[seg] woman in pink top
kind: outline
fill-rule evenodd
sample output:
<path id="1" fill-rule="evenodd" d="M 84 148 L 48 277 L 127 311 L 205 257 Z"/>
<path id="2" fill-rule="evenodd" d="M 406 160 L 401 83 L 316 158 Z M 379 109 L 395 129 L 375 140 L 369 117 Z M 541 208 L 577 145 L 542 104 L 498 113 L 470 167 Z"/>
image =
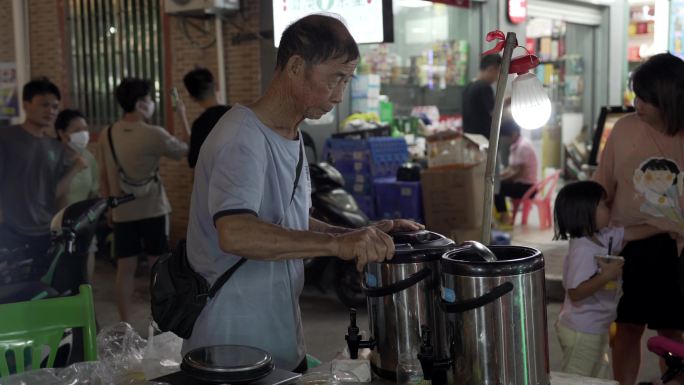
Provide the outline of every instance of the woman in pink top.
<path id="1" fill-rule="evenodd" d="M 534 149 L 532 143 L 520 135 L 520 128 L 512 119 L 508 119 L 502 125 L 502 134 L 510 136 L 511 140 L 508 165 L 501 173 L 500 192 L 494 196 L 495 207 L 500 216 L 501 223 L 505 225 L 510 223 L 511 220 L 507 210 L 505 198 L 508 197 L 520 199 L 528 189 L 534 185 L 537 181 L 537 157 Z"/>
<path id="2" fill-rule="evenodd" d="M 605 188 L 611 211 L 612 226 L 629 226 L 648 222 L 662 229 L 664 233 L 627 243 L 621 254 L 625 259 L 623 274 L 623 295 L 617 309 L 617 332 L 613 346 L 613 370 L 615 379 L 622 385 L 634 385 L 637 380 L 641 357 L 640 350 L 642 335 L 646 326 L 667 337 L 684 341 L 684 297 L 680 289 L 682 278 L 678 267 L 681 248 L 668 232 L 673 233 L 677 241 L 683 239 L 684 219 L 682 212 L 684 205 L 684 75 L 684 61 L 670 54 L 660 54 L 654 56 L 635 70 L 631 81 L 636 96 L 635 103 L 636 112 L 618 121 L 609 137 L 594 179 Z"/>

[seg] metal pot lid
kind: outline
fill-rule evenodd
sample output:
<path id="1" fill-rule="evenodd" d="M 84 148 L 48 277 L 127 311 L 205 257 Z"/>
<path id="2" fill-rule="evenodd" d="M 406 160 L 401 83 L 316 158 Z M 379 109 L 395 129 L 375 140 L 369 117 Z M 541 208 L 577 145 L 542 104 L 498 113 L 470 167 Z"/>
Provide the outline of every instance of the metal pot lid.
<path id="1" fill-rule="evenodd" d="M 495 254 L 497 260 L 492 262 L 487 262 L 479 256 L 473 253 L 457 249 L 445 252 L 441 260 L 441 269 L 443 273 L 453 275 L 475 277 L 490 277 L 507 276 L 524 274 L 539 270 L 544 268 L 544 261 L 542 253 L 538 250 L 533 248 L 520 246 L 489 246 L 490 250 Z"/>
<path id="2" fill-rule="evenodd" d="M 393 259 L 386 262 L 391 263 L 413 263 L 439 259 L 443 253 L 455 247 L 454 241 L 437 233 L 425 230 L 405 232 L 395 232 L 390 234 L 394 240 L 395 246 L 395 255 Z"/>
<path id="3" fill-rule="evenodd" d="M 186 354 L 181 365 L 181 369 L 191 376 L 204 381 L 233 383 L 243 383 L 255 381 L 270 374 L 274 367 L 273 359 L 268 352 L 254 347 L 241 345 L 217 345 L 194 349 Z"/>

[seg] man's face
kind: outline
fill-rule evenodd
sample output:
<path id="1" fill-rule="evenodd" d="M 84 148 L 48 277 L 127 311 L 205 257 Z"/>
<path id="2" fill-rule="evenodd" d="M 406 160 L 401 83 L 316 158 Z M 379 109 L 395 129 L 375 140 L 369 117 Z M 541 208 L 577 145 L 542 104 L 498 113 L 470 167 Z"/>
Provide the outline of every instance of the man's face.
<path id="1" fill-rule="evenodd" d="M 497 82 L 500 74 L 501 66 L 502 65 L 492 65 L 487 68 L 485 72 L 486 74 L 486 79 L 488 83 L 493 83 Z"/>
<path id="2" fill-rule="evenodd" d="M 351 78 L 358 63 L 358 60 L 348 61 L 344 58 L 338 58 L 329 60 L 319 64 L 314 65 L 301 71 L 300 81 L 295 83 L 296 91 L 296 97 L 303 109 L 305 118 L 314 119 L 318 119 L 328 112 L 332 110 L 335 105 L 339 103 L 342 99 L 344 91 Z"/>
<path id="3" fill-rule="evenodd" d="M 31 101 L 23 101 L 23 107 L 26 113 L 26 120 L 39 126 L 48 127 L 53 125 L 58 113 L 60 101 L 54 94 L 41 94 L 33 96 Z"/>

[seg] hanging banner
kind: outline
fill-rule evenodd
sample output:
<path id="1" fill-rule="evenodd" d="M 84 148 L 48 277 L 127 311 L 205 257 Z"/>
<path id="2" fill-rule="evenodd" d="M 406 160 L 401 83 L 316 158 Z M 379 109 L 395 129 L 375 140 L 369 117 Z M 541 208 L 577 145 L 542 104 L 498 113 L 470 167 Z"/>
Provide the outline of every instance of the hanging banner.
<path id="1" fill-rule="evenodd" d="M 470 7 L 470 0 L 430 0 L 431 2 L 445 4 L 455 6 L 457 7 L 468 8 Z"/>
<path id="2" fill-rule="evenodd" d="M 20 116 L 19 115 L 19 110 L 18 93 L 16 71 L 16 63 L 12 62 L 0 62 L 0 119 L 8 119 Z"/>
<path id="3" fill-rule="evenodd" d="M 671 0 L 669 34 L 669 44 L 668 49 L 670 53 L 684 59 L 684 0 Z"/>

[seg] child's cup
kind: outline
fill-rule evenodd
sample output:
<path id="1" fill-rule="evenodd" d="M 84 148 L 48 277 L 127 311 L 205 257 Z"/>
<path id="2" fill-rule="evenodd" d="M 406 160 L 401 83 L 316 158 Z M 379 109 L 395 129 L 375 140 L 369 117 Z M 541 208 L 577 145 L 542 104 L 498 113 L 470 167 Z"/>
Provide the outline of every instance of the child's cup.
<path id="1" fill-rule="evenodd" d="M 617 261 L 624 261 L 624 257 L 620 256 L 612 255 L 596 255 L 595 259 L 597 262 L 597 266 L 599 260 L 605 263 L 614 263 Z M 605 290 L 617 290 L 619 287 L 617 280 L 608 281 L 604 287 Z"/>

